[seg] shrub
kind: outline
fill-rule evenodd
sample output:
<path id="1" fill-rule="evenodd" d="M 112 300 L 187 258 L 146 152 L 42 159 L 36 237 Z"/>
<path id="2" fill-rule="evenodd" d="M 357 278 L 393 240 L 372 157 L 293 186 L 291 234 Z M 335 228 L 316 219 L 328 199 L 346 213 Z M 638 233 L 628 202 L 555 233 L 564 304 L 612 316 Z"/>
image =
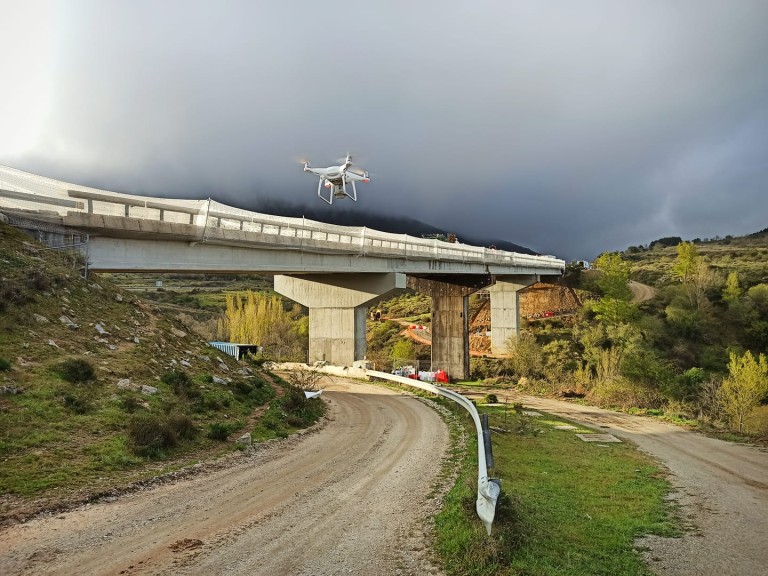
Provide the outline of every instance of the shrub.
<path id="1" fill-rule="evenodd" d="M 11 366 L 11 362 L 5 358 L 0 357 L 0 371 L 6 371 L 10 370 Z"/>
<path id="2" fill-rule="evenodd" d="M 132 413 L 142 407 L 140 399 L 134 396 L 129 396 L 122 399 L 121 404 L 122 409 L 126 412 Z"/>
<path id="3" fill-rule="evenodd" d="M 493 404 L 498 403 L 498 398 L 496 394 L 487 394 L 484 398 L 484 403 L 488 404 L 495 403 Z"/>
<path id="4" fill-rule="evenodd" d="M 51 280 L 42 270 L 30 270 L 27 274 L 27 283 L 29 287 L 39 291 L 45 291 L 51 288 Z"/>
<path id="5" fill-rule="evenodd" d="M 199 389 L 186 372 L 182 370 L 174 370 L 164 373 L 161 377 L 162 382 L 170 386 L 177 396 L 191 400 L 201 398 L 201 393 Z"/>
<path id="6" fill-rule="evenodd" d="M 141 414 L 133 417 L 129 422 L 127 432 L 131 448 L 138 455 L 149 457 L 157 457 L 162 455 L 164 450 L 174 447 L 177 443 L 177 437 L 176 433 L 166 420 L 157 415 L 151 414 Z"/>
<path id="7" fill-rule="evenodd" d="M 77 383 L 86 382 L 95 378 L 95 372 L 93 366 L 88 360 L 77 358 L 71 358 L 63 361 L 56 365 L 55 370 L 61 378 L 71 383 Z"/>
<path id="8" fill-rule="evenodd" d="M 167 420 L 167 424 L 170 429 L 174 431 L 178 438 L 183 439 L 193 439 L 196 435 L 198 431 L 192 418 L 185 414 L 173 414 L 168 416 Z"/>
<path id="9" fill-rule="evenodd" d="M 63 401 L 64 405 L 69 409 L 78 414 L 84 414 L 91 410 L 91 405 L 89 401 L 86 397 L 76 395 L 71 393 L 64 394 Z"/>
<path id="10" fill-rule="evenodd" d="M 228 423 L 218 422 L 213 423 L 209 424 L 209 429 L 207 435 L 208 438 L 215 440 L 222 441 L 226 441 L 229 435 L 234 429 L 232 425 Z"/>

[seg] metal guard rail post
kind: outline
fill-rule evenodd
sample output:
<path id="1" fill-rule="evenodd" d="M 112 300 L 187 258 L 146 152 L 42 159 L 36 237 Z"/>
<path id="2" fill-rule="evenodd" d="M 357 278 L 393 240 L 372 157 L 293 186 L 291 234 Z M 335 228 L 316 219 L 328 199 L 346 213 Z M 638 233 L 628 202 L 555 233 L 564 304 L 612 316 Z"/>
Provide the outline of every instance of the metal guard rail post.
<path id="1" fill-rule="evenodd" d="M 448 398 L 465 408 L 470 414 L 476 426 L 478 451 L 478 493 L 476 505 L 476 510 L 489 535 L 491 534 L 492 524 L 495 515 L 496 503 L 501 490 L 497 479 L 489 479 L 481 420 L 474 404 L 468 399 L 462 395 L 449 389 L 424 382 L 382 372 L 368 370 L 366 373 L 369 377 L 387 380 L 417 388 Z"/>

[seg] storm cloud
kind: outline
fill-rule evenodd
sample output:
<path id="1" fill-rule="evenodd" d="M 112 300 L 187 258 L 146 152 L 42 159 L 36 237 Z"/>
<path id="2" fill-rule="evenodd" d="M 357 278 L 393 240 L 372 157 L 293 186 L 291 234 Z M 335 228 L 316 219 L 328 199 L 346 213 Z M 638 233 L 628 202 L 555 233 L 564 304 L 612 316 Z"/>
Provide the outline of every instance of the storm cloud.
<path id="1" fill-rule="evenodd" d="M 358 187 L 358 210 L 408 216 L 460 234 L 504 239 L 570 260 L 674 235 L 686 238 L 749 233 L 768 226 L 768 39 L 768 4 L 762 0 L 513 1 L 385 2 L 131 1 L 71 1 L 58 3 L 32 2 L 8 7 L 0 32 L 30 28 L 23 37 L 46 45 L 45 54 L 4 46 L 6 89 L 37 94 L 39 99 L 22 98 L 11 112 L 35 127 L 34 136 L 24 147 L 0 149 L 0 163 L 70 181 L 126 192 L 194 198 L 207 197 L 254 210 L 274 199 L 314 207 L 316 183 L 294 160 L 303 156 L 322 167 L 351 151 L 374 176 L 372 183 Z M 11 113 L 0 113 L 0 134 Z"/>

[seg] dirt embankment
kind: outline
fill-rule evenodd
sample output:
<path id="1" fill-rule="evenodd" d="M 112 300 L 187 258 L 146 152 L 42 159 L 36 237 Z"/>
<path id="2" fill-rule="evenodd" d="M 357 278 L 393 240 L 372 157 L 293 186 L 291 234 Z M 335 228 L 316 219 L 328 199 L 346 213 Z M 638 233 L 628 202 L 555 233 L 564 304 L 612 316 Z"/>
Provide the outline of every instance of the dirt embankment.
<path id="1" fill-rule="evenodd" d="M 429 560 L 425 518 L 439 505 L 432 496 L 449 442 L 447 427 L 436 411 L 415 397 L 368 385 L 337 383 L 324 393 L 330 404 L 330 422 L 318 431 L 264 447 L 233 467 L 137 493 L 4 529 L 0 534 L 0 574 L 341 574 L 414 574 L 439 573 Z"/>

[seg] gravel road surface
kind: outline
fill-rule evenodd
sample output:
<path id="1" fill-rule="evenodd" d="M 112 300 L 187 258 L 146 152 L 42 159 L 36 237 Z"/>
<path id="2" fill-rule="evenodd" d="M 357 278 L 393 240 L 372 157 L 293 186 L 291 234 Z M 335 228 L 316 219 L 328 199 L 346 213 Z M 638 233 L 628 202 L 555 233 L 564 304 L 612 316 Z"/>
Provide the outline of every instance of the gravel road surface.
<path id="1" fill-rule="evenodd" d="M 329 422 L 317 431 L 268 445 L 228 467 L 104 502 L 5 528 L 0 533 L 0 574 L 104 574 L 127 575 L 150 574 L 307 574 L 436 574 L 440 571 L 429 562 L 428 518 L 440 504 L 434 491 L 449 442 L 448 428 L 435 410 L 415 397 L 368 385 L 337 381 L 323 393 L 329 404 Z"/>
<path id="2" fill-rule="evenodd" d="M 663 576 L 760 576 L 768 574 L 768 450 L 761 448 L 731 443 L 707 437 L 646 417 L 636 416 L 553 400 L 511 394 L 507 401 L 522 402 L 525 406 L 555 414 L 634 442 L 644 451 L 659 459 L 669 470 L 675 491 L 671 496 L 681 505 L 681 513 L 689 529 L 682 538 L 645 537 L 636 543 L 653 572 Z"/>

